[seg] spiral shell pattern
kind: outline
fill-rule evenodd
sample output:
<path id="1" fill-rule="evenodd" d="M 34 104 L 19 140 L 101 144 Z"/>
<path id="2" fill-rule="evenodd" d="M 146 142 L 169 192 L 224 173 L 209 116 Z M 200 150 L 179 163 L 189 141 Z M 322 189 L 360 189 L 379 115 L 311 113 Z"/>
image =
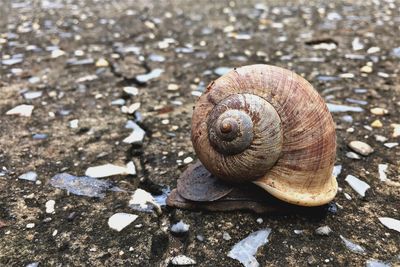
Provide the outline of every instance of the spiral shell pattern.
<path id="1" fill-rule="evenodd" d="M 323 100 L 306 80 L 292 72 L 278 67 L 266 65 L 251 65 L 235 69 L 222 76 L 208 86 L 207 91 L 201 96 L 196 104 L 192 119 L 192 142 L 199 159 L 210 172 L 223 180 L 235 182 L 251 181 L 281 200 L 298 205 L 315 206 L 327 203 L 335 196 L 337 189 L 336 178 L 331 176 L 336 153 L 336 139 L 334 122 Z"/>
<path id="2" fill-rule="evenodd" d="M 248 94 L 234 94 L 223 100 L 215 106 L 209 114 L 207 123 L 208 129 L 208 138 L 213 149 L 206 150 L 207 157 L 215 159 L 214 164 L 207 166 L 210 172 L 219 177 L 229 182 L 239 182 L 252 181 L 257 177 L 261 177 L 266 171 L 272 167 L 278 158 L 281 152 L 282 142 L 281 122 L 279 116 L 271 104 L 256 95 Z"/>

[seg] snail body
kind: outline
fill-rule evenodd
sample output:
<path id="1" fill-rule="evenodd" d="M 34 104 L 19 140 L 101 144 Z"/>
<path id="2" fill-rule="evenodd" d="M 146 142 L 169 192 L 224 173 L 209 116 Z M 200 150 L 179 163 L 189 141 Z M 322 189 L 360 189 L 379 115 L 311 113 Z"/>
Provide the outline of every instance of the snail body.
<path id="1" fill-rule="evenodd" d="M 225 182 L 236 184 L 251 182 L 259 186 L 275 197 L 289 203 L 304 206 L 317 206 L 325 204 L 333 199 L 337 191 L 337 182 L 332 173 L 336 152 L 336 144 L 335 125 L 326 105 L 315 89 L 304 79 L 291 71 L 273 66 L 260 64 L 237 68 L 220 77 L 209 85 L 205 93 L 198 99 L 193 112 L 191 138 L 195 152 L 203 165 L 211 174 Z"/>

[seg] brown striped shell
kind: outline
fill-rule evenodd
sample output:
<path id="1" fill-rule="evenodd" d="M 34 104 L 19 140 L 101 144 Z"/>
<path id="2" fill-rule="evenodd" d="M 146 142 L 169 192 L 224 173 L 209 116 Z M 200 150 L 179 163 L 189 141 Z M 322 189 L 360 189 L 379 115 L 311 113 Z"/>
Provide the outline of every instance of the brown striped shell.
<path id="1" fill-rule="evenodd" d="M 334 122 L 322 98 L 306 80 L 292 72 L 278 67 L 266 65 L 251 65 L 234 69 L 211 83 L 196 104 L 192 119 L 191 139 L 198 157 L 208 171 L 224 181 L 236 183 L 251 181 L 279 199 L 294 204 L 306 206 L 316 206 L 325 204 L 334 198 L 337 190 L 336 178 L 332 174 L 336 151 L 336 140 Z"/>

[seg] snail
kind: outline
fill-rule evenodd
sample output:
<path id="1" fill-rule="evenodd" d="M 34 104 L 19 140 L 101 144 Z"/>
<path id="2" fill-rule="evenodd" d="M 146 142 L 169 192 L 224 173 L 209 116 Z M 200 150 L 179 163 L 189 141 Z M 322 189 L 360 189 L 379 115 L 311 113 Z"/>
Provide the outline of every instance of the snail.
<path id="1" fill-rule="evenodd" d="M 168 205 L 178 207 L 193 207 L 198 203 L 212 209 L 213 204 L 229 202 L 233 195 L 233 200 L 260 202 L 260 200 L 252 200 L 252 196 L 260 196 L 260 190 L 266 195 L 264 206 L 272 198 L 291 205 L 312 207 L 327 204 L 334 198 L 337 192 L 337 180 L 332 174 L 336 153 L 336 144 L 335 125 L 331 115 L 324 101 L 310 83 L 300 76 L 291 71 L 271 65 L 258 64 L 235 68 L 209 84 L 205 92 L 199 98 L 194 108 L 191 126 L 191 140 L 196 154 L 200 162 L 188 167 L 178 180 L 177 189 L 173 191 L 167 201 Z"/>

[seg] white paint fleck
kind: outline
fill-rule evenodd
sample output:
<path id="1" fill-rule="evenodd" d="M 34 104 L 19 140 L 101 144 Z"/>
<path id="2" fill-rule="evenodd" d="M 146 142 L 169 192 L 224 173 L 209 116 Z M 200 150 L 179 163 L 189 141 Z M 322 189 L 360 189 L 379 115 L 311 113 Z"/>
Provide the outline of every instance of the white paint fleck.
<path id="1" fill-rule="evenodd" d="M 388 164 L 378 164 L 378 169 L 379 177 L 380 181 L 385 181 L 387 180 L 387 176 L 386 173 L 388 168 Z"/>
<path id="2" fill-rule="evenodd" d="M 23 174 L 18 177 L 18 178 L 23 180 L 34 181 L 32 182 L 36 181 L 38 176 L 36 172 L 32 171 L 30 171 L 28 172 Z"/>
<path id="3" fill-rule="evenodd" d="M 42 91 L 27 91 L 29 92 L 25 92 L 23 95 L 25 99 L 30 100 L 38 98 L 42 96 Z"/>
<path id="4" fill-rule="evenodd" d="M 344 112 L 362 112 L 365 110 L 362 108 L 357 106 L 353 106 L 341 105 L 337 104 L 327 103 L 328 108 L 331 113 Z"/>
<path id="5" fill-rule="evenodd" d="M 388 143 L 384 143 L 384 146 L 388 148 L 392 148 L 397 146 L 400 144 L 396 142 L 390 142 Z"/>
<path id="6" fill-rule="evenodd" d="M 247 237 L 242 240 L 233 246 L 233 247 L 228 254 L 228 257 L 235 259 L 239 261 L 246 267 L 258 267 L 259 265 L 258 260 L 254 257 L 259 247 L 267 243 L 268 241 L 268 237 L 271 232 L 271 228 L 266 228 L 252 233 Z"/>
<path id="7" fill-rule="evenodd" d="M 388 228 L 394 230 L 398 232 L 400 232 L 400 220 L 395 219 L 388 217 L 382 217 L 378 218 L 381 223 Z"/>
<path id="8" fill-rule="evenodd" d="M 116 213 L 109 218 L 108 223 L 109 227 L 119 232 L 122 230 L 138 218 L 138 216 L 133 214 L 125 213 Z"/>
<path id="9" fill-rule="evenodd" d="M 189 231 L 190 226 L 182 221 L 181 219 L 180 221 L 175 224 L 171 226 L 171 232 L 178 233 L 185 233 Z"/>
<path id="10" fill-rule="evenodd" d="M 345 180 L 360 196 L 365 197 L 365 193 L 370 187 L 367 183 L 363 181 L 352 175 L 347 175 L 346 179 Z"/>
<path id="11" fill-rule="evenodd" d="M 99 178 L 112 176 L 117 175 L 128 175 L 126 174 L 134 175 L 136 174 L 136 170 L 134 165 L 133 162 L 129 162 L 126 167 L 122 166 L 118 166 L 113 164 L 106 164 L 93 167 L 89 167 L 84 174 L 90 177 Z"/>
<path id="12" fill-rule="evenodd" d="M 341 235 L 340 236 L 340 237 L 347 248 L 352 251 L 356 253 L 361 253 L 361 254 L 365 252 L 365 249 L 361 246 L 352 242 L 349 240 L 345 238 Z"/>
<path id="13" fill-rule="evenodd" d="M 26 117 L 30 117 L 34 108 L 34 106 L 33 105 L 29 105 L 21 104 L 23 105 L 19 105 L 10 110 L 6 112 L 6 115 L 17 115 Z"/>
<path id="14" fill-rule="evenodd" d="M 174 257 L 173 257 L 171 261 L 172 264 L 175 265 L 181 266 L 182 265 L 195 265 L 196 263 L 196 261 L 184 255 L 179 255 Z"/>
<path id="15" fill-rule="evenodd" d="M 129 120 L 126 125 L 125 128 L 128 128 L 133 129 L 133 132 L 127 137 L 123 140 L 124 143 L 135 144 L 142 144 L 145 135 L 145 131 L 138 125 L 134 122 L 130 120 Z"/>
<path id="16" fill-rule="evenodd" d="M 136 189 L 131 198 L 129 202 L 129 205 L 131 208 L 139 211 L 150 212 L 152 211 L 154 207 L 158 213 L 161 213 L 161 208 L 159 204 L 157 203 L 152 195 L 146 191 L 141 189 Z"/>

